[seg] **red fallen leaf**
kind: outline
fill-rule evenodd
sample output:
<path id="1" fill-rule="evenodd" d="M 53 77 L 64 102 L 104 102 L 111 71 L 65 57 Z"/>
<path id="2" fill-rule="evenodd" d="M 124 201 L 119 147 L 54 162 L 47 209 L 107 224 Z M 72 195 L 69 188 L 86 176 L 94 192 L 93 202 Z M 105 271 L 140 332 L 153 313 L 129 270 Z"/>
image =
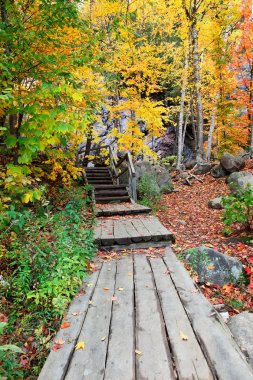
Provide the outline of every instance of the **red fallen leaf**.
<path id="1" fill-rule="evenodd" d="M 249 256 L 248 258 L 247 256 L 247 260 L 248 262 L 253 264 L 253 256 Z"/>
<path id="2" fill-rule="evenodd" d="M 57 343 L 53 345 L 52 348 L 53 351 L 56 351 L 62 348 L 62 346 L 64 345 L 60 344 Z"/>
<path id="3" fill-rule="evenodd" d="M 251 268 L 250 268 L 246 266 L 243 267 L 243 268 L 247 275 L 250 275 L 251 273 Z"/>
<path id="4" fill-rule="evenodd" d="M 69 322 L 63 322 L 60 327 L 62 329 L 64 329 L 70 327 L 71 323 Z"/>

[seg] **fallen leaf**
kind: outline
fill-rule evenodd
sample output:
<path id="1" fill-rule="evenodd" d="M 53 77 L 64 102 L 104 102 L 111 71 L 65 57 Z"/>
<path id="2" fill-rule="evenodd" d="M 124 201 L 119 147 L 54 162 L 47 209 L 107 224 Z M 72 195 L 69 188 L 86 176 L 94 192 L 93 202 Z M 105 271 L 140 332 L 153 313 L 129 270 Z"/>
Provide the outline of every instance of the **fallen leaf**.
<path id="1" fill-rule="evenodd" d="M 139 350 L 135 349 L 135 353 L 138 355 L 142 355 L 142 352 Z"/>
<path id="2" fill-rule="evenodd" d="M 73 312 L 72 315 L 75 316 L 76 316 L 80 315 L 80 312 Z"/>
<path id="3" fill-rule="evenodd" d="M 77 343 L 75 347 L 75 350 L 85 349 L 86 345 L 85 342 L 81 341 Z"/>
<path id="4" fill-rule="evenodd" d="M 215 268 L 215 266 L 213 265 L 208 265 L 207 269 L 208 268 L 210 270 L 214 270 Z"/>
<path id="5" fill-rule="evenodd" d="M 93 305 L 93 301 L 91 300 L 89 300 L 88 303 L 89 305 Z"/>
<path id="6" fill-rule="evenodd" d="M 101 338 L 101 341 L 105 341 L 106 337 L 107 336 L 105 336 Z"/>
<path id="7" fill-rule="evenodd" d="M 54 342 L 59 345 L 62 345 L 66 342 L 64 341 L 63 341 L 60 337 L 58 340 L 57 338 Z"/>
<path id="8" fill-rule="evenodd" d="M 129 272 L 128 275 L 129 276 L 133 276 L 133 273 Z"/>
<path id="9" fill-rule="evenodd" d="M 188 339 L 188 338 L 184 333 L 184 332 L 180 330 L 180 338 L 183 340 L 187 341 Z"/>
<path id="10" fill-rule="evenodd" d="M 119 286 L 118 291 L 123 291 L 125 289 L 120 287 Z"/>
<path id="11" fill-rule="evenodd" d="M 90 287 L 94 284 L 91 283 L 87 283 L 87 287 Z"/>
<path id="12" fill-rule="evenodd" d="M 71 323 L 69 322 L 63 322 L 60 327 L 62 329 L 64 329 L 70 327 Z"/>
<path id="13" fill-rule="evenodd" d="M 110 288 L 106 287 L 104 288 L 102 288 L 106 291 L 110 290 Z"/>
<path id="14" fill-rule="evenodd" d="M 52 350 L 55 351 L 56 351 L 62 348 L 62 344 L 55 344 L 52 346 Z"/>
<path id="15" fill-rule="evenodd" d="M 111 301 L 116 301 L 117 299 L 116 295 L 115 297 L 114 295 L 112 298 L 111 296 Z"/>

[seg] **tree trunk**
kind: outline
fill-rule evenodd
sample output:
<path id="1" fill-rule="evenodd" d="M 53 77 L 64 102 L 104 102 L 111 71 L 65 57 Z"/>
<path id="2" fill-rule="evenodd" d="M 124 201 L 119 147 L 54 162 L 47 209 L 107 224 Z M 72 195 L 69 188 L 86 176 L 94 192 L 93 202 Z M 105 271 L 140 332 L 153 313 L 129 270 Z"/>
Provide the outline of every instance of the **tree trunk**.
<path id="1" fill-rule="evenodd" d="M 217 94 L 215 98 L 215 100 L 214 107 L 213 107 L 211 119 L 209 132 L 208 137 L 208 141 L 206 155 L 205 157 L 207 161 L 210 161 L 211 156 L 212 142 L 213 134 L 215 127 L 216 116 L 217 110 L 217 103 L 219 95 Z"/>
<path id="2" fill-rule="evenodd" d="M 184 71 L 182 87 L 181 96 L 180 109 L 178 127 L 178 136 L 177 157 L 177 161 L 176 168 L 180 170 L 181 163 L 184 144 L 183 133 L 184 113 L 184 109 L 186 93 L 187 84 L 188 64 L 189 66 L 188 52 L 186 52 L 185 62 L 184 67 Z"/>
<path id="3" fill-rule="evenodd" d="M 200 71 L 199 62 L 198 39 L 198 32 L 196 28 L 196 24 L 194 22 L 192 25 L 191 31 L 193 50 L 193 61 L 194 79 L 196 90 L 196 99 L 197 121 L 197 143 L 196 158 L 198 162 L 203 161 L 203 132 L 204 128 L 203 115 L 203 106 L 202 101 L 201 84 Z"/>

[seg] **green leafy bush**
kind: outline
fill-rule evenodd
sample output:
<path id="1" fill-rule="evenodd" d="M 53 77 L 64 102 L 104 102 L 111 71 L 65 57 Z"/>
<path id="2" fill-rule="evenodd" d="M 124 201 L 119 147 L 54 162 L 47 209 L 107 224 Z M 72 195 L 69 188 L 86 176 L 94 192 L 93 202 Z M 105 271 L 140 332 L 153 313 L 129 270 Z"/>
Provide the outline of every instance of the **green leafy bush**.
<path id="1" fill-rule="evenodd" d="M 41 366 L 37 363 L 41 360 L 40 355 L 46 355 L 48 347 L 45 343 L 45 335 L 41 331 L 46 328 L 49 340 L 53 330 L 58 328 L 60 320 L 73 296 L 77 293 L 88 270 L 88 265 L 96 250 L 94 242 L 93 231 L 94 216 L 89 205 L 88 189 L 77 188 L 62 191 L 57 198 L 56 204 L 52 201 L 45 201 L 29 210 L 22 211 L 13 209 L 11 215 L 6 215 L 9 219 L 9 226 L 5 225 L 0 234 L 2 241 L 0 253 L 1 271 L 3 281 L 0 282 L 0 298 L 3 297 L 11 308 L 7 313 L 9 323 L 7 328 L 9 335 L 13 331 L 18 330 L 26 340 L 29 336 L 36 336 L 37 351 L 36 364 L 32 363 L 33 372 L 36 376 Z M 1 305 L 0 312 L 6 314 L 5 305 Z"/>
<path id="2" fill-rule="evenodd" d="M 140 198 L 140 203 L 148 206 L 152 208 L 156 207 L 156 206 L 159 201 L 161 197 L 161 190 L 158 185 L 155 179 L 152 178 L 152 177 L 145 173 L 140 179 L 137 184 L 137 189 L 138 195 Z"/>
<path id="3" fill-rule="evenodd" d="M 224 232 L 231 235 L 232 231 L 231 226 L 238 223 L 242 225 L 242 226 L 246 231 L 250 231 L 252 227 L 253 215 L 253 193 L 251 189 L 247 189 L 241 194 L 232 194 L 224 198 L 223 199 L 223 205 L 225 210 L 222 214 L 222 220 L 225 225 Z"/>

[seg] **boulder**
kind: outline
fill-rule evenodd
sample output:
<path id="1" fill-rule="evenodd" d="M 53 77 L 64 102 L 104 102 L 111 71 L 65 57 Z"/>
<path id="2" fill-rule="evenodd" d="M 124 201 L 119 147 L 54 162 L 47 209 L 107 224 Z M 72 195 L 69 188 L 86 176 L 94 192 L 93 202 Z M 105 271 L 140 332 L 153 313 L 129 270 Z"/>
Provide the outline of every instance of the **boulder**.
<path id="1" fill-rule="evenodd" d="M 205 174 L 211 171 L 212 167 L 212 164 L 208 163 L 198 163 L 195 168 L 193 173 L 197 175 Z"/>
<path id="2" fill-rule="evenodd" d="M 197 161 L 195 160 L 187 160 L 189 161 L 185 162 L 185 168 L 188 170 L 190 170 L 194 168 L 197 163 Z"/>
<path id="3" fill-rule="evenodd" d="M 211 175 L 215 178 L 219 178 L 226 177 L 229 173 L 220 165 L 215 165 L 211 170 Z"/>
<path id="4" fill-rule="evenodd" d="M 243 312 L 242 313 L 232 316 L 228 322 L 228 326 L 231 331 L 234 338 L 244 354 L 247 360 L 253 369 L 253 313 Z"/>
<path id="5" fill-rule="evenodd" d="M 213 199 L 208 202 L 208 207 L 213 209 L 220 210 L 224 208 L 222 202 L 223 197 L 222 199 L 222 197 L 218 197 Z"/>
<path id="6" fill-rule="evenodd" d="M 140 161 L 135 164 L 136 176 L 137 183 L 141 178 L 144 174 L 148 175 L 151 179 L 155 181 L 160 189 L 161 193 L 164 192 L 171 192 L 173 189 L 173 185 L 171 177 L 169 172 L 166 168 L 156 164 L 157 165 L 152 165 L 152 163 L 148 161 Z"/>
<path id="7" fill-rule="evenodd" d="M 238 194 L 242 194 L 245 190 L 250 188 L 253 192 L 253 176 L 251 173 L 247 172 L 243 171 L 245 172 L 237 172 L 230 174 L 227 180 L 228 185 L 232 193 Z"/>
<path id="8" fill-rule="evenodd" d="M 245 167 L 245 161 L 240 157 L 235 156 L 229 153 L 225 152 L 222 156 L 220 160 L 220 164 L 224 170 L 225 169 L 227 172 L 231 173 L 239 171 Z"/>
<path id="9" fill-rule="evenodd" d="M 211 248 L 204 246 L 193 248 L 187 250 L 183 252 L 187 263 L 191 265 L 192 269 L 198 274 L 199 280 L 202 283 L 209 282 L 214 284 L 223 285 L 230 282 L 236 283 L 238 280 L 242 272 L 242 263 L 238 259 L 230 257 L 222 253 Z"/>

